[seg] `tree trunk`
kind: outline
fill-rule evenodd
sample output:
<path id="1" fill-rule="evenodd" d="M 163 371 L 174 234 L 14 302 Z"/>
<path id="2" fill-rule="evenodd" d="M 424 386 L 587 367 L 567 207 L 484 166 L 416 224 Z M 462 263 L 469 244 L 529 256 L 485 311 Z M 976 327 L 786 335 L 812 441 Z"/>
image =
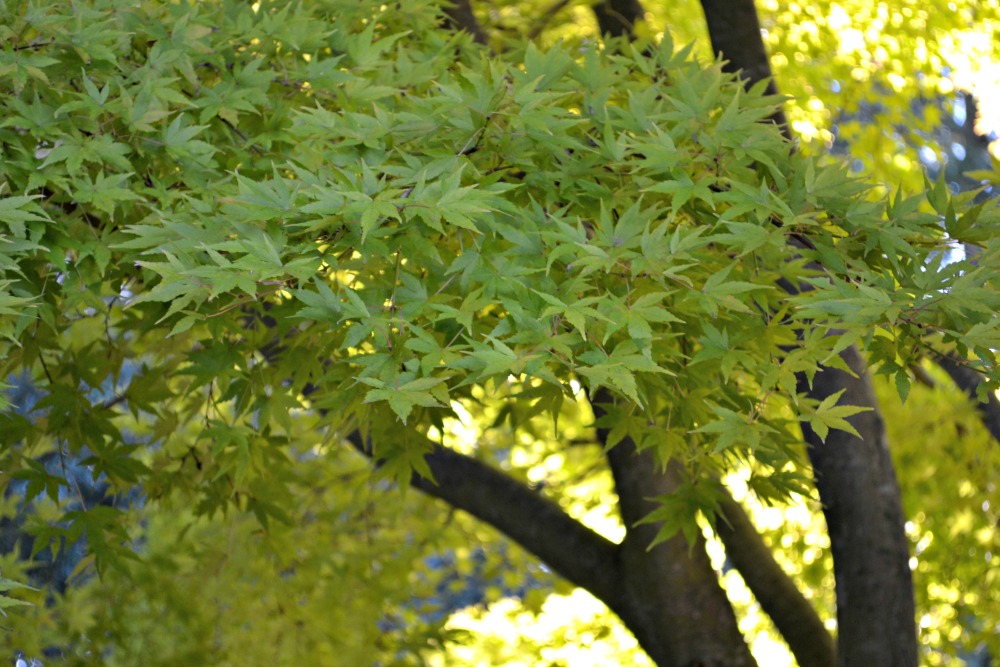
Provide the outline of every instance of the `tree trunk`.
<path id="1" fill-rule="evenodd" d="M 483 45 L 488 45 L 488 36 L 475 17 L 472 9 L 470 0 L 452 0 L 446 5 L 444 11 L 447 22 L 452 29 L 459 30 L 463 30 L 471 34 L 476 42 Z"/>
<path id="2" fill-rule="evenodd" d="M 832 431 L 824 444 L 808 427 L 803 429 L 830 536 L 836 581 L 838 628 L 837 664 L 843 667 L 916 667 L 915 605 L 900 495 L 876 398 L 861 355 L 852 347 L 843 354 L 857 377 L 829 368 L 816 375 L 811 386 L 803 375 L 798 376 L 799 391 L 821 400 L 844 389 L 843 403 L 872 409 L 850 420 L 862 436 L 861 440 L 843 431 Z M 702 0 L 714 50 L 728 60 L 728 70 L 741 72 L 752 83 L 772 77 L 753 0 Z M 786 134 L 791 134 L 783 115 L 774 117 Z M 772 79 L 768 89 L 777 92 Z"/>
<path id="3" fill-rule="evenodd" d="M 777 94 L 777 88 L 773 78 L 764 44 L 761 35 L 761 28 L 753 0 L 701 0 L 707 23 L 713 51 L 717 55 L 721 54 L 725 62 L 723 70 L 740 74 L 751 84 L 767 79 L 767 94 Z M 779 107 L 771 117 L 782 129 L 785 135 L 792 138 L 783 110 Z"/>
<path id="4" fill-rule="evenodd" d="M 738 667 L 756 664 L 739 629 L 732 606 L 721 587 L 705 551 L 705 540 L 700 536 L 692 546 L 679 534 L 649 549 L 661 525 L 652 523 L 637 523 L 658 507 L 654 499 L 677 489 L 679 478 L 676 466 L 662 472 L 650 450 L 638 454 L 632 441 L 627 438 L 606 453 L 619 498 L 619 509 L 627 534 L 620 547 L 619 585 L 624 594 L 621 606 L 612 608 L 635 635 L 639 643 L 660 667 Z M 605 390 L 600 390 L 594 398 L 606 403 L 611 398 Z M 598 429 L 600 443 L 607 442 L 607 430 Z M 598 418 L 604 413 L 597 402 L 593 410 Z"/>
<path id="5" fill-rule="evenodd" d="M 853 347 L 842 355 L 857 377 L 840 370 L 827 368 L 816 375 L 810 388 L 805 377 L 799 377 L 799 391 L 821 400 L 844 389 L 841 403 L 873 408 L 848 419 L 863 437 L 858 438 L 844 431 L 831 431 L 823 443 L 807 425 L 803 427 L 831 542 L 836 584 L 838 628 L 838 664 L 844 667 L 916 667 L 917 659 L 913 586 L 899 489 L 887 444 L 884 425 L 862 357 Z"/>
<path id="6" fill-rule="evenodd" d="M 522 483 L 474 458 L 428 443 L 432 451 L 425 459 L 435 481 L 413 475 L 411 485 L 494 526 L 546 563 L 554 572 L 592 593 L 618 615 L 658 667 L 752 667 L 756 665 L 737 626 L 735 614 L 711 567 L 701 539 L 692 547 L 679 535 L 648 550 L 659 526 L 649 524 L 633 525 L 657 506 L 650 498 L 670 492 L 676 485 L 676 473 L 665 475 L 658 471 L 649 451 L 638 456 L 628 439 L 608 453 L 618 488 L 622 518 L 629 526 L 622 544 L 612 543 L 570 517 L 558 505 Z M 369 456 L 373 453 L 356 431 L 347 438 L 356 449 Z"/>

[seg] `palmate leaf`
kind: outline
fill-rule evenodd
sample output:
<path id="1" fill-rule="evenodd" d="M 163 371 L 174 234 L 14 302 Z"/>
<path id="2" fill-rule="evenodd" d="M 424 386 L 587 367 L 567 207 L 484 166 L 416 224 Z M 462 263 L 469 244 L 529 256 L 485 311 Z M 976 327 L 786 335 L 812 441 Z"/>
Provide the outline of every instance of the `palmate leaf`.
<path id="1" fill-rule="evenodd" d="M 45 514 L 35 546 L 62 545 L 87 533 L 106 586 L 114 583 L 106 565 L 140 549 L 150 556 L 114 594 L 132 611 L 98 622 L 108 605 L 85 606 L 85 595 L 53 603 L 79 604 L 76 627 L 89 645 L 71 649 L 128 660 L 127 644 L 181 665 L 205 654 L 204 627 L 217 629 L 209 643 L 235 665 L 273 654 L 277 663 L 364 664 L 397 637 L 386 627 L 395 593 L 422 586 L 419 548 L 456 546 L 429 508 L 382 492 L 338 438 L 357 431 L 370 438 L 389 477 L 405 487 L 416 473 L 429 479 L 430 437 L 447 447 L 468 436 L 479 455 L 513 475 L 544 473 L 554 498 L 579 517 L 610 496 L 579 462 L 561 438 L 591 432 L 582 389 L 608 389 L 607 446 L 623 440 L 696 471 L 751 473 L 769 498 L 802 489 L 781 475 L 803 470 L 790 445 L 798 416 L 822 436 L 851 426 L 852 408 L 831 400 L 811 405 L 796 394 L 795 373 L 812 374 L 846 344 L 860 344 L 905 389 L 910 350 L 946 342 L 995 375 L 996 251 L 986 246 L 977 265 L 925 261 L 942 246 L 942 226 L 921 202 L 872 200 L 849 171 L 792 151 L 765 118 L 775 104 L 663 40 L 656 49 L 570 37 L 484 53 L 466 36 L 441 29 L 439 2 L 376 4 L 346 0 L 193 3 L 80 0 L 21 11 L 19 3 L 0 8 L 10 70 L 0 74 L 2 155 L 0 213 L 0 340 L 10 369 L 23 369 L 44 397 L 27 416 L 7 411 L 3 473 L 16 475 Z M 64 481 L 33 459 L 65 441 L 77 465 L 129 496 L 144 493 L 143 517 L 79 506 Z M 988 205 L 966 211 L 943 183 L 931 186 L 930 203 L 952 239 L 993 244 L 998 218 Z M 664 537 L 680 528 L 694 542 L 701 514 L 712 517 L 714 487 L 693 475 L 688 487 L 660 500 Z M 817 248 L 796 260 L 784 242 L 790 232 L 807 235 Z M 814 288 L 790 302 L 778 278 Z M 200 554 L 225 554 L 226 568 L 205 567 Z M 332 613 L 341 633 L 310 632 Z M 472 415 L 459 437 L 452 427 L 460 406 Z M 97 392 L 108 405 L 105 427 L 94 416 Z M 178 613 L 149 626 L 144 609 Z M 831 87 L 817 80 L 808 87 L 820 97 Z M 293 622 L 302 641 L 282 641 Z M 806 260 L 822 263 L 826 276 L 805 268 Z M 357 655 L 338 651 L 356 638 Z"/>
<path id="2" fill-rule="evenodd" d="M 801 420 L 808 423 L 821 440 L 825 441 L 830 429 L 841 430 L 860 438 L 860 434 L 845 418 L 849 417 L 872 409 L 848 405 L 838 405 L 839 398 L 847 390 L 842 390 L 825 399 L 813 409 L 805 408 Z"/>
<path id="3" fill-rule="evenodd" d="M 14 344 L 20 345 L 18 334 L 23 330 L 26 323 L 19 323 L 18 318 L 22 319 L 38 306 L 36 297 L 16 296 L 10 292 L 11 281 L 0 281 L 0 320 L 0 337 L 10 340 Z"/>
<path id="4" fill-rule="evenodd" d="M 718 419 L 696 429 L 692 432 L 712 434 L 716 436 L 715 453 L 720 453 L 733 447 L 746 447 L 752 450 L 756 449 L 764 438 L 771 434 L 776 433 L 775 429 L 758 421 L 750 419 L 741 413 L 714 404 L 711 408 L 716 415 Z"/>
<path id="5" fill-rule="evenodd" d="M 638 405 L 643 405 L 638 392 L 635 377 L 632 371 L 627 368 L 621 363 L 605 363 L 592 366 L 584 366 L 577 368 L 577 372 L 588 380 L 591 391 L 595 391 L 601 387 L 610 387 L 625 396 Z"/>
<path id="6" fill-rule="evenodd" d="M 29 602 L 6 596 L 0 594 L 0 615 L 7 616 L 6 610 L 12 607 L 25 606 L 34 606 L 34 604 Z"/>
<path id="7" fill-rule="evenodd" d="M 661 305 L 663 300 L 672 294 L 669 292 L 654 292 L 640 296 L 627 306 L 626 317 L 626 323 L 629 335 L 634 339 L 644 339 L 653 337 L 653 329 L 650 323 L 659 324 L 677 323 L 683 325 L 683 320 L 671 313 L 668 308 Z"/>
<path id="8" fill-rule="evenodd" d="M 14 196 L 0 197 L 0 222 L 6 223 L 15 239 L 23 240 L 27 238 L 25 223 L 32 221 L 50 221 L 43 211 L 35 202 L 41 195 L 34 195 L 30 196 Z"/>
<path id="9" fill-rule="evenodd" d="M 414 406 L 433 408 L 441 408 L 447 405 L 447 391 L 444 383 L 446 378 L 440 377 L 417 378 L 396 387 L 383 387 L 370 390 L 364 398 L 364 403 L 371 403 L 385 400 L 404 426 Z M 376 385 L 383 384 L 377 380 L 363 379 L 366 383 Z M 439 391 L 432 391 L 437 387 Z"/>
<path id="10" fill-rule="evenodd" d="M 37 591 L 37 589 L 25 584 L 0 576 L 0 615 L 7 617 L 7 610 L 13 607 L 30 606 L 34 606 L 34 603 L 10 597 L 6 593 L 13 590 L 20 590 Z"/>

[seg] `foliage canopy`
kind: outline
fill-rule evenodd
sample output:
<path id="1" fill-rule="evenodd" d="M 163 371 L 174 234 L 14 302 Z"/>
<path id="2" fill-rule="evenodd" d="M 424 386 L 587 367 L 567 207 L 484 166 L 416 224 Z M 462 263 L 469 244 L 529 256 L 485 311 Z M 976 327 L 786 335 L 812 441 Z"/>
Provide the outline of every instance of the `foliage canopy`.
<path id="1" fill-rule="evenodd" d="M 610 447 L 627 436 L 660 460 L 683 463 L 684 483 L 653 518 L 664 521 L 661 537 L 699 532 L 698 515 L 714 517 L 724 474 L 739 472 L 766 502 L 808 490 L 802 467 L 800 420 L 824 437 L 832 429 L 850 430 L 856 407 L 809 399 L 796 388 L 796 375 L 839 363 L 838 352 L 857 344 L 906 397 L 913 365 L 929 354 L 955 354 L 997 386 L 999 219 L 992 207 L 952 199 L 942 180 L 920 197 L 877 200 L 842 168 L 795 151 L 765 119 L 777 103 L 671 45 L 567 43 L 544 48 L 517 42 L 495 56 L 441 27 L 436 4 L 412 0 L 397 6 L 349 2 L 95 2 L 10 4 L 0 7 L 2 111 L 0 115 L 0 305 L 4 376 L 37 388 L 40 398 L 0 414 L 0 470 L 46 509 L 34 523 L 36 549 L 85 534 L 98 569 L 135 570 L 136 537 L 169 534 L 200 542 L 198 517 L 248 511 L 260 522 L 205 536 L 202 553 L 239 562 L 252 582 L 256 567 L 310 573 L 297 594 L 329 610 L 352 578 L 376 581 L 371 564 L 390 554 L 344 540 L 331 563 L 313 563 L 281 552 L 291 544 L 320 540 L 330 522 L 365 522 L 360 504 L 338 519 L 352 483 L 367 489 L 342 441 L 359 431 L 382 462 L 378 475 L 405 486 L 414 472 L 431 478 L 423 456 L 468 412 L 542 441 L 580 421 L 574 402 L 603 390 Z M 91 476 L 136 505 L 87 503 L 66 471 L 66 460 L 79 458 Z M 102 648 L 94 623 L 107 631 L 115 622 L 80 604 L 81 618 L 65 620 L 73 652 Z M 345 652 L 321 639 L 275 648 L 279 661 L 309 650 L 313 665 Z M 511 443 L 453 443 L 492 463 L 509 456 Z M 144 503 L 180 514 L 152 519 L 142 534 L 128 516 Z M 272 545 L 269 558 L 257 562 L 231 545 L 259 539 Z M 176 649 L 204 657 L 214 631 L 206 616 L 205 634 Z M 152 550 L 141 557 L 186 573 L 182 557 Z M 983 247 L 976 260 L 951 261 L 949 251 L 963 242 Z M 399 546 L 409 540 L 401 522 L 374 532 Z M 385 598 L 414 583 L 406 571 L 394 571 Z M 361 600 L 373 633 L 382 611 L 373 600 Z M 346 625 L 361 611 L 340 606 Z M 368 636 L 351 651 L 378 644 Z"/>

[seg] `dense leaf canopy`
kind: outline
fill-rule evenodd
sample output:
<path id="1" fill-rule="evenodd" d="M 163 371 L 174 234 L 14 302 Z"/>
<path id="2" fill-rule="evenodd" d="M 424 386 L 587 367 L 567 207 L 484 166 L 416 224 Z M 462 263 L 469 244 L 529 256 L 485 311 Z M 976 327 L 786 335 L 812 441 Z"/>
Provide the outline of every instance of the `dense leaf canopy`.
<path id="1" fill-rule="evenodd" d="M 825 437 L 861 408 L 805 397 L 795 383 L 855 344 L 905 398 L 921 360 L 949 354 L 982 376 L 982 394 L 998 384 L 1000 220 L 992 206 L 952 197 L 943 179 L 927 185 L 927 195 L 880 197 L 843 167 L 798 151 L 766 119 L 778 103 L 670 43 L 568 41 L 543 47 L 511 39 L 497 55 L 442 26 L 436 4 L 407 0 L 402 6 L 349 1 L 131 3 L 108 1 L 0 6 L 0 271 L 0 332 L 6 383 L 34 392 L 0 413 L 0 470 L 34 505 L 35 551 L 86 535 L 90 555 L 77 569 L 85 578 L 93 562 L 107 580 L 70 589 L 44 628 L 10 618 L 30 652 L 54 645 L 81 658 L 107 651 L 116 664 L 259 664 L 265 654 L 277 664 L 355 664 L 448 639 L 415 635 L 428 619 L 415 601 L 436 595 L 419 559 L 469 538 L 495 539 L 464 520 L 451 525 L 406 487 L 413 473 L 433 477 L 423 458 L 439 441 L 535 482 L 551 483 L 578 516 L 598 510 L 609 489 L 606 472 L 575 488 L 572 474 L 599 465 L 596 455 L 564 451 L 566 438 L 594 439 L 584 397 L 602 394 L 609 447 L 626 438 L 683 467 L 682 485 L 656 512 L 664 539 L 680 529 L 692 539 L 715 515 L 724 477 L 735 474 L 767 503 L 809 492 L 799 423 Z M 111 503 L 85 499 L 70 469 L 77 465 L 112 494 Z M 374 476 L 344 441 L 351 435 L 382 462 Z M 520 551 L 491 557 L 492 567 L 528 569 Z M 978 428 L 967 405 L 967 419 L 926 428 Z M 987 598 L 997 574 L 976 565 Z M 954 255 L 964 243 L 982 248 L 974 259 Z M 970 527 L 980 496 L 968 490 Z M 20 499 L 6 499 L 5 514 L 21 511 Z"/>

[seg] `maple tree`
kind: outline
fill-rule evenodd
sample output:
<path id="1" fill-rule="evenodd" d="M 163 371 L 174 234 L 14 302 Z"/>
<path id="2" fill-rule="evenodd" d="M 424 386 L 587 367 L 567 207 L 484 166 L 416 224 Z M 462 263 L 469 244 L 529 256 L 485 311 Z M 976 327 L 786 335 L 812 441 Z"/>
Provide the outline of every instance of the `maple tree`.
<path id="1" fill-rule="evenodd" d="M 909 539 L 885 433 L 920 411 L 939 416 L 927 429 L 962 429 L 983 437 L 978 418 L 996 416 L 997 215 L 992 205 L 953 195 L 942 178 L 916 196 L 884 193 L 823 156 L 797 149 L 777 124 L 783 100 L 728 73 L 742 63 L 698 61 L 666 35 L 653 40 L 628 20 L 618 39 L 537 44 L 472 23 L 474 7 L 460 6 L 444 25 L 436 3 L 224 2 L 191 4 L 98 2 L 4 7 L 0 199 L 4 371 L 18 392 L 0 418 L 6 516 L 26 511 L 34 553 L 87 543 L 59 602 L 8 618 L 27 652 L 114 664 L 245 663 L 411 661 L 463 644 L 411 600 L 441 597 L 422 558 L 497 536 L 475 521 L 441 518 L 440 507 L 405 488 L 411 485 L 491 525 L 613 611 L 657 665 L 753 664 L 734 606 L 710 560 L 706 532 L 713 534 L 801 665 L 915 664 L 917 653 Z M 817 610 L 730 493 L 737 484 L 768 504 L 813 495 L 813 472 L 830 530 L 841 650 Z M 985 529 L 992 511 L 972 512 L 998 463 L 994 444 L 977 448 L 983 468 L 950 476 L 972 486 L 961 509 L 970 528 Z M 712 20 L 735 20 L 753 53 L 764 54 L 752 3 L 730 17 L 705 2 L 714 49 L 735 54 Z M 928 364 L 940 363 L 983 403 L 976 406 L 961 392 L 917 396 Z M 980 622 L 997 621 L 987 535 L 975 547 L 983 585 Z M 491 568 L 549 576 L 517 549 L 484 555 Z M 911 406 L 880 409 L 868 369 L 885 376 Z M 3 562 L 8 577 L 31 566 L 10 556 Z M 946 532 L 931 519 L 917 543 Z M 830 577 L 820 557 L 811 593 Z M 618 18 L 642 7 L 607 5 Z M 905 517 L 923 511 L 910 494 Z"/>

